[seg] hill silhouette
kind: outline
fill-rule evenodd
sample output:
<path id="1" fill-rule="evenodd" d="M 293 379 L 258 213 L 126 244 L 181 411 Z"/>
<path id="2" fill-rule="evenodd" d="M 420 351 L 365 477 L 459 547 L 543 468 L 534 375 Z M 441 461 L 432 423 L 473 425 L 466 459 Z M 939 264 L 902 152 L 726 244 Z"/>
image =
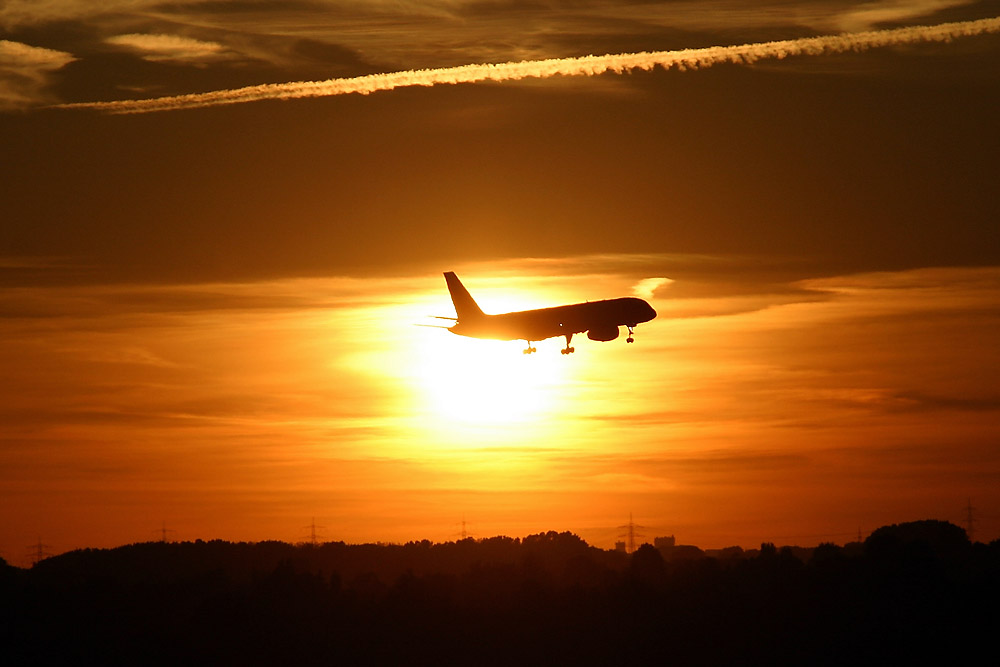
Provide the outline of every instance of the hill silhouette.
<path id="1" fill-rule="evenodd" d="M 675 555 L 646 544 L 631 555 L 592 547 L 571 533 L 548 532 L 521 538 L 499 537 L 434 544 L 428 541 L 383 545 L 198 542 L 134 544 L 113 549 L 84 549 L 49 558 L 26 570 L 0 563 L 0 639 L 11 664 L 144 663 L 171 664 L 631 664 L 641 661 L 684 664 L 826 664 L 969 659 L 989 648 L 1000 617 L 996 605 L 1000 588 L 1000 542 L 972 545 L 960 528 L 943 522 L 925 521 L 882 527 L 854 549 L 826 543 L 808 551 L 765 544 L 757 551 L 727 550 L 725 557 Z"/>

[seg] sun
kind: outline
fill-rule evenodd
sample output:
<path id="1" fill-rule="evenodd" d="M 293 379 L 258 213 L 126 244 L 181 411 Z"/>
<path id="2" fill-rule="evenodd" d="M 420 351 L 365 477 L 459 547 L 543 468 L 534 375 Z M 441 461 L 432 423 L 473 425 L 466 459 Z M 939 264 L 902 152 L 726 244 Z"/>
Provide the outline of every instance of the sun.
<path id="1" fill-rule="evenodd" d="M 404 430 L 406 442 L 420 442 L 426 455 L 438 449 L 443 455 L 489 447 L 545 441 L 563 427 L 588 360 L 579 355 L 560 355 L 565 340 L 560 338 L 532 342 L 538 353 L 525 355 L 526 341 L 498 341 L 467 338 L 448 332 L 451 321 L 431 318 L 427 314 L 453 312 L 446 293 L 436 281 L 433 290 L 411 294 L 405 303 L 389 303 L 365 307 L 351 317 L 357 326 L 373 332 L 364 348 L 352 353 L 350 367 L 391 390 L 394 397 L 391 409 L 395 425 Z M 494 312 L 559 303 L 559 295 L 536 294 L 500 287 L 482 289 L 484 309 Z M 405 326 L 385 327 L 386 322 L 400 323 Z"/>
<path id="2" fill-rule="evenodd" d="M 566 357 L 544 347 L 535 355 L 522 355 L 523 341 L 487 341 L 460 337 L 443 330 L 423 330 L 416 343 L 418 349 L 414 380 L 421 404 L 439 421 L 458 425 L 500 426 L 541 421 L 558 409 L 560 390 L 568 379 L 569 366 Z"/>

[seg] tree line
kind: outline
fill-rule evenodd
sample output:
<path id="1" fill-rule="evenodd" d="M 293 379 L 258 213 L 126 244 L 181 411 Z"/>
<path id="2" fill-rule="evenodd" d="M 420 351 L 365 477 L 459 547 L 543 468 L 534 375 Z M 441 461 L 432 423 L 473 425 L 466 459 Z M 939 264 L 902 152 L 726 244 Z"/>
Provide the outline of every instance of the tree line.
<path id="1" fill-rule="evenodd" d="M 687 557 L 645 544 L 632 555 L 599 549 L 568 532 L 438 543 L 422 541 L 399 545 L 329 543 L 296 545 L 279 542 L 237 543 L 214 541 L 134 544 L 113 549 L 82 549 L 44 560 L 27 570 L 0 564 L 0 645 L 13 664 L 142 663 L 255 664 L 629 664 L 649 660 L 679 664 L 824 664 L 877 661 L 980 660 L 978 650 L 990 647 L 999 621 L 1000 541 L 971 544 L 962 529 L 947 522 L 921 521 L 882 527 L 853 549 L 825 543 L 809 551 L 765 544 L 760 549 L 721 557 Z"/>

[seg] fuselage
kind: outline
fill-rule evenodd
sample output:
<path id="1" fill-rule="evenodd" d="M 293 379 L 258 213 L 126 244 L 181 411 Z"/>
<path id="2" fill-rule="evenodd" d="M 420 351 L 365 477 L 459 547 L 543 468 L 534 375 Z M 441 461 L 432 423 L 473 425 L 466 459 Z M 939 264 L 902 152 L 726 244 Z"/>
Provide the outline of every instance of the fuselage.
<path id="1" fill-rule="evenodd" d="M 591 331 L 595 340 L 610 340 L 617 336 L 617 327 L 622 326 L 633 327 L 657 317 L 654 309 L 642 299 L 631 297 L 613 299 L 492 315 L 485 314 L 462 318 L 448 330 L 456 334 L 482 339 L 539 341 L 558 336 L 565 336 Z"/>

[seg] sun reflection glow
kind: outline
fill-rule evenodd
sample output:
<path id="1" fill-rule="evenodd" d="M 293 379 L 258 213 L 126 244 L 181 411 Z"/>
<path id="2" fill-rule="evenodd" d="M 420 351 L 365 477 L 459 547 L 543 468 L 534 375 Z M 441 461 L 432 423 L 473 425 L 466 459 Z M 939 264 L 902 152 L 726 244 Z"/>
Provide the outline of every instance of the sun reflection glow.
<path id="1" fill-rule="evenodd" d="M 538 354 L 524 355 L 520 349 L 526 346 L 523 341 L 487 341 L 463 338 L 442 330 L 426 330 L 417 341 L 418 354 L 414 366 L 414 382 L 420 396 L 420 402 L 441 424 L 474 425 L 497 428 L 514 424 L 522 425 L 540 422 L 559 409 L 560 391 L 568 379 L 569 359 L 557 353 L 558 343 L 540 346 Z"/>
<path id="2" fill-rule="evenodd" d="M 405 379 L 410 386 L 425 426 L 443 439 L 472 446 L 502 442 L 523 442 L 525 438 L 541 437 L 570 398 L 568 389 L 578 373 L 581 360 L 558 354 L 564 339 L 535 342 L 538 353 L 524 355 L 525 341 L 496 341 L 472 339 L 454 335 L 444 329 L 414 328 L 406 343 Z M 562 297 L 543 287 L 525 289 L 523 279 L 519 284 L 507 279 L 481 277 L 468 286 L 485 311 L 492 313 L 556 305 Z M 419 315 L 411 314 L 411 322 L 430 313 L 446 315 L 453 311 L 442 281 L 426 298 L 427 308 Z"/>
<path id="3" fill-rule="evenodd" d="M 535 447 L 551 438 L 572 401 L 580 374 L 587 365 L 584 355 L 561 355 L 562 337 L 534 343 L 538 353 L 524 355 L 525 341 L 499 341 L 472 339 L 447 332 L 450 320 L 430 319 L 430 315 L 448 316 L 454 313 L 444 281 L 436 279 L 407 297 L 406 303 L 395 302 L 362 309 L 348 318 L 357 326 L 376 333 L 367 346 L 351 354 L 351 369 L 388 380 L 407 398 L 393 410 L 392 420 L 401 430 L 402 442 L 420 442 L 425 456 L 439 449 L 442 456 L 487 447 Z M 521 286 L 504 287 L 497 278 L 480 278 L 473 287 L 473 294 L 487 312 L 495 313 L 510 310 L 558 305 L 563 294 L 549 294 L 549 289 L 526 290 Z M 442 328 L 429 328 L 413 324 L 425 324 Z M 419 430 L 424 436 L 412 439 Z M 387 328 L 386 322 L 398 324 Z"/>

